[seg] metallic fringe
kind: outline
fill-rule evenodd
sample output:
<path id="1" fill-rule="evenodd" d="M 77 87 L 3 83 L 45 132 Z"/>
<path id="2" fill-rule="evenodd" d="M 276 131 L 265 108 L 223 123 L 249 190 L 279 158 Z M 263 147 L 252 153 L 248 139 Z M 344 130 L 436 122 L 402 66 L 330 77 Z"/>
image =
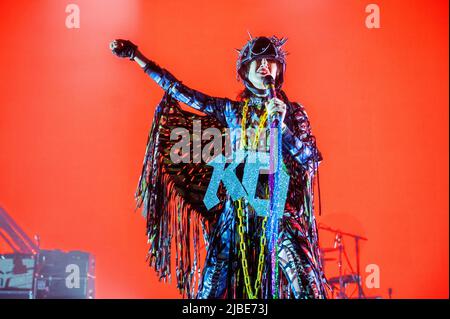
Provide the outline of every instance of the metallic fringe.
<path id="1" fill-rule="evenodd" d="M 214 238 L 208 238 L 215 225 L 215 220 L 210 217 L 206 218 L 195 203 L 192 206 L 192 198 L 187 199 L 186 194 L 192 194 L 193 188 L 187 189 L 188 185 L 196 185 L 200 180 L 200 187 L 207 187 L 208 174 L 187 174 L 191 176 L 197 176 L 197 181 L 188 183 L 184 178 L 174 180 L 182 174 L 167 163 L 167 132 L 169 113 L 171 118 L 178 114 L 182 124 L 184 116 L 166 93 L 156 110 L 152 127 L 148 138 L 142 171 L 135 196 L 138 209 L 142 207 L 142 211 L 147 220 L 147 234 L 150 247 L 147 260 L 162 280 L 171 282 L 172 264 L 175 263 L 177 287 L 185 298 L 194 298 L 198 289 L 202 268 L 200 256 Z M 314 216 L 314 182 L 317 165 L 313 160 L 307 166 L 302 168 L 293 160 L 287 157 L 285 165 L 290 168 L 293 193 L 289 195 L 292 203 L 303 202 L 301 211 L 295 216 L 286 216 L 279 230 L 286 235 L 280 243 L 294 253 L 287 256 L 289 268 L 297 274 L 300 287 L 296 292 L 290 283 L 294 278 L 287 278 L 285 271 L 281 271 L 278 286 L 280 298 L 325 298 L 327 294 L 327 286 L 321 263 L 316 222 Z M 231 278 L 232 297 L 242 297 L 239 292 L 244 290 L 242 275 L 239 267 Z M 263 285 L 261 293 L 263 298 L 270 298 L 270 267 L 265 267 L 263 275 Z M 185 197 L 177 186 L 186 188 Z M 201 230 L 205 247 L 200 242 L 200 234 Z M 233 245 L 236 245 L 236 236 L 232 237 Z M 172 263 L 172 252 L 175 248 L 175 257 Z M 214 212 L 208 212 L 209 216 L 214 216 Z M 266 265 L 271 264 L 267 258 Z"/>
<path id="2" fill-rule="evenodd" d="M 147 257 L 150 266 L 154 268 L 160 279 L 171 282 L 171 256 L 172 248 L 175 248 L 175 260 L 177 287 L 184 297 L 191 298 L 195 295 L 199 280 L 201 267 L 200 258 L 200 215 L 176 192 L 170 174 L 166 174 L 163 164 L 164 157 L 159 153 L 159 134 L 162 116 L 167 100 L 167 96 L 165 96 L 156 110 L 152 128 L 147 143 L 142 172 L 135 196 L 138 209 L 143 205 L 143 214 L 147 219 L 147 235 L 150 246 Z M 202 229 L 205 229 L 202 222 Z"/>

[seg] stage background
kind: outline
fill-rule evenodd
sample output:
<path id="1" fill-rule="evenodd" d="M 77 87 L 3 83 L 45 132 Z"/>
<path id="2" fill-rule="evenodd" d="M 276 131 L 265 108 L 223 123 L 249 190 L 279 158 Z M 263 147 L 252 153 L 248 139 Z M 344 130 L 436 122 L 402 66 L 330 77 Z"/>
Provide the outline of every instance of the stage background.
<path id="1" fill-rule="evenodd" d="M 381 8 L 381 29 L 368 29 L 365 25 L 365 7 L 371 1 L 205 1 L 56 0 L 38 1 L 0 1 L 0 203 L 30 235 L 40 234 L 43 248 L 90 251 L 97 257 L 97 298 L 179 298 L 174 285 L 161 284 L 145 262 L 146 249 L 145 221 L 134 209 L 134 196 L 154 109 L 164 92 L 133 63 L 113 56 L 108 47 L 111 39 L 122 38 L 133 40 L 147 56 L 169 70 L 186 84 L 214 96 L 235 97 L 242 85 L 236 81 L 235 66 L 238 49 L 248 40 L 247 29 L 255 36 L 273 34 L 290 38 L 285 47 L 289 52 L 285 85 L 289 98 L 305 105 L 324 158 L 320 171 L 323 215 L 318 222 L 368 237 L 370 241 L 362 243 L 362 271 L 368 263 L 380 266 L 380 289 L 365 289 L 368 295 L 388 297 L 388 288 L 393 288 L 393 298 L 448 298 L 448 1 L 375 1 Z M 80 6 L 81 29 L 67 29 L 65 8 L 71 2 Z M 322 246 L 331 247 L 333 237 L 321 231 Z M 350 253 L 353 244 L 346 240 Z"/>

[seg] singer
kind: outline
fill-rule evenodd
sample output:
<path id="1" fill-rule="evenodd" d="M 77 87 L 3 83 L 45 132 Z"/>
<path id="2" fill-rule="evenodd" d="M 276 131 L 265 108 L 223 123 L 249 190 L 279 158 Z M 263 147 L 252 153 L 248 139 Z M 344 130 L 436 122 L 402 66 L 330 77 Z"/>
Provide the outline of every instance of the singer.
<path id="1" fill-rule="evenodd" d="M 321 264 L 317 229 L 314 214 L 314 183 L 322 157 L 317 148 L 315 138 L 312 134 L 308 117 L 302 105 L 289 100 L 282 88 L 286 66 L 285 38 L 263 36 L 254 38 L 250 34 L 250 39 L 238 53 L 237 74 L 245 87 L 236 99 L 213 97 L 188 87 L 166 70 L 144 56 L 131 41 L 118 39 L 109 44 L 114 55 L 134 61 L 166 92 L 156 110 L 152 129 L 150 133 L 141 177 L 136 194 L 137 203 L 147 218 L 147 235 L 150 246 L 148 257 L 150 265 L 154 267 L 161 279 L 171 279 L 171 258 L 175 258 L 177 286 L 186 298 L 297 298 L 302 299 L 327 298 L 328 288 Z M 275 245 L 270 247 L 269 217 L 257 214 L 246 197 L 233 201 L 225 188 L 217 191 L 221 203 L 211 210 L 207 210 L 202 201 L 211 176 L 211 168 L 204 163 L 192 162 L 188 155 L 186 164 L 175 164 L 170 161 L 170 148 L 174 143 L 170 138 L 171 130 L 182 127 L 192 130 L 192 120 L 201 120 L 204 127 L 232 128 L 231 138 L 233 150 L 253 150 L 262 148 L 270 153 L 270 139 L 263 139 L 259 133 L 274 127 L 281 127 L 280 167 L 289 175 L 286 201 L 280 217 L 276 219 Z M 266 199 L 271 197 L 269 173 L 258 180 L 255 198 Z M 208 116 L 198 116 L 179 108 L 179 101 Z M 206 249 L 206 257 L 201 260 L 201 229 Z M 234 170 L 238 181 L 242 181 L 242 168 L 238 167 Z M 256 129 L 257 134 L 246 134 L 249 128 Z"/>

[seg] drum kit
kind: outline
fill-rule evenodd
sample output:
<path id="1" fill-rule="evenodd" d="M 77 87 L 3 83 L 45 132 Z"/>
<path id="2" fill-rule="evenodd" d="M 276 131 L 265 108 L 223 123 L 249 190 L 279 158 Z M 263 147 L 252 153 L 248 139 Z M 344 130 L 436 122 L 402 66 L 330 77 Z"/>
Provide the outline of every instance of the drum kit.
<path id="1" fill-rule="evenodd" d="M 337 261 L 337 265 L 339 273 L 338 276 L 328 278 L 328 282 L 332 289 L 332 298 L 341 299 L 347 299 L 352 298 L 347 291 L 348 285 L 356 285 L 357 293 L 357 299 L 365 299 L 366 297 L 362 286 L 360 268 L 360 249 L 359 244 L 361 240 L 366 241 L 368 239 L 359 235 L 341 231 L 341 230 L 332 228 L 322 224 L 319 224 L 319 229 L 333 233 L 335 236 L 333 247 L 321 249 L 322 264 L 324 265 L 328 262 Z M 345 236 L 353 239 L 355 246 L 356 271 L 354 270 L 347 254 L 343 239 Z M 351 269 L 349 274 L 344 273 L 344 267 Z M 330 257 L 330 255 L 334 254 L 337 253 L 337 256 Z"/>

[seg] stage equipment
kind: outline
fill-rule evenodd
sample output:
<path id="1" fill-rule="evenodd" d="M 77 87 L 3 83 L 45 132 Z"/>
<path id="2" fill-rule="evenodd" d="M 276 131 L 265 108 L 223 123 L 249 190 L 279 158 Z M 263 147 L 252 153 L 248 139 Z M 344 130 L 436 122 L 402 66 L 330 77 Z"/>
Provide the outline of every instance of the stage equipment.
<path id="1" fill-rule="evenodd" d="M 337 299 L 347 299 L 349 298 L 346 293 L 346 289 L 349 284 L 356 284 L 358 289 L 358 299 L 365 299 L 366 297 L 364 293 L 361 281 L 360 268 L 360 254 L 359 241 L 362 240 L 367 241 L 367 238 L 354 234 L 353 234 L 329 227 L 319 223 L 319 229 L 331 232 L 335 234 L 335 238 L 334 247 L 321 249 L 323 261 L 325 261 L 324 254 L 336 251 L 338 252 L 338 262 L 339 276 L 330 278 L 327 280 L 333 289 L 333 294 L 337 289 Z M 353 270 L 352 265 L 345 250 L 343 239 L 344 235 L 354 239 L 355 245 L 356 272 Z M 352 273 L 343 275 L 343 257 L 345 257 L 346 262 Z"/>
<path id="2" fill-rule="evenodd" d="M 0 299 L 63 299 L 70 298 L 83 299 L 95 297 L 95 259 L 93 255 L 85 252 L 77 251 L 63 252 L 59 250 L 41 250 L 39 246 L 39 237 L 35 235 L 35 241 L 31 240 L 6 211 L 0 207 L 0 240 L 8 246 L 8 252 L 0 251 Z"/>
<path id="3" fill-rule="evenodd" d="M 0 299 L 32 299 L 32 294 L 35 264 L 35 255 L 31 254 L 14 253 L 10 254 L 6 254 L 0 255 Z"/>
<path id="4" fill-rule="evenodd" d="M 93 299 L 95 296 L 95 258 L 89 253 L 78 251 L 71 251 L 66 253 L 58 250 L 40 250 L 36 283 L 36 299 Z"/>

